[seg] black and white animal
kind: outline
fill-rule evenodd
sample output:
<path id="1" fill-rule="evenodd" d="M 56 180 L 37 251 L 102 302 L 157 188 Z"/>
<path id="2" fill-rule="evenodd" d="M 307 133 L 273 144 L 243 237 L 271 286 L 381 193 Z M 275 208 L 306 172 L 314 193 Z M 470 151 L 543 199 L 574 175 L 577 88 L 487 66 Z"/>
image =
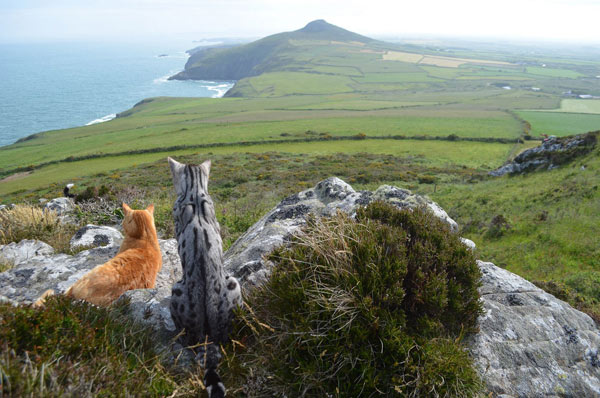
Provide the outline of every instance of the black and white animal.
<path id="1" fill-rule="evenodd" d="M 170 310 L 173 319 L 178 330 L 185 330 L 181 341 L 188 347 L 208 342 L 205 352 L 198 350 L 198 358 L 206 355 L 205 368 L 205 385 L 210 397 L 223 397 L 226 391 L 216 370 L 220 358 L 219 345 L 227 341 L 234 309 L 242 304 L 240 285 L 235 278 L 225 275 L 223 268 L 223 255 L 220 228 L 215 216 L 214 206 L 207 189 L 211 163 L 209 159 L 200 165 L 185 165 L 168 157 L 177 196 L 173 209 L 173 213 L 179 253 L 183 271 L 183 278 L 173 285 Z"/>
<path id="2" fill-rule="evenodd" d="M 75 197 L 75 195 L 71 193 L 70 194 L 70 189 L 75 185 L 72 183 L 68 183 L 63 190 L 64 197 L 73 198 Z"/>

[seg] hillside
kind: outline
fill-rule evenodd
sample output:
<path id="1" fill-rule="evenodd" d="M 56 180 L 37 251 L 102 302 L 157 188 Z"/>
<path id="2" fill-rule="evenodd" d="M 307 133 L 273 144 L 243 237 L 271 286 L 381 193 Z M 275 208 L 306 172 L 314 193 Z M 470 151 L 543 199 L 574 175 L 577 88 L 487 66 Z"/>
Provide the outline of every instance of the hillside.
<path id="1" fill-rule="evenodd" d="M 285 32 L 269 36 L 249 44 L 225 48 L 208 48 L 194 52 L 186 63 L 184 70 L 169 79 L 180 80 L 192 79 L 197 80 L 239 80 L 246 77 L 255 76 L 268 72 L 284 70 L 298 45 L 308 45 L 317 42 L 334 41 L 344 43 L 374 43 L 374 40 L 332 25 L 323 20 L 314 20 L 301 29 L 291 32 Z"/>
<path id="2" fill-rule="evenodd" d="M 197 153 L 277 152 L 298 153 L 302 151 L 333 153 L 337 151 L 383 153 L 396 156 L 418 156 L 429 162 L 484 172 L 500 166 L 511 156 L 533 144 L 543 132 L 559 136 L 597 130 L 600 126 L 600 100 L 574 98 L 575 93 L 600 95 L 596 76 L 600 75 L 600 61 L 561 50 L 535 55 L 518 47 L 505 46 L 495 52 L 488 49 L 476 51 L 441 43 L 395 44 L 376 41 L 321 21 L 313 21 L 301 30 L 273 35 L 250 44 L 202 50 L 202 58 L 211 59 L 216 69 L 227 69 L 226 55 L 244 54 L 255 61 L 244 63 L 244 68 L 260 74 L 238 80 L 225 99 L 153 98 L 143 100 L 110 122 L 32 135 L 0 150 L 0 194 L 6 204 L 12 194 L 40 188 L 87 174 L 123 169 L 170 155 Z"/>

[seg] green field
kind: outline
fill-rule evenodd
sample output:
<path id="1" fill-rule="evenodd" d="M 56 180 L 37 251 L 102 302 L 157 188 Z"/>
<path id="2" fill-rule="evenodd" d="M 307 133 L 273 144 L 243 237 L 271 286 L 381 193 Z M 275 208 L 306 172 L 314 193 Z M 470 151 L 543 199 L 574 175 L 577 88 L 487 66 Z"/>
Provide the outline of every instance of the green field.
<path id="1" fill-rule="evenodd" d="M 29 190 L 61 182 L 77 181 L 82 175 L 92 175 L 103 172 L 113 174 L 117 171 L 171 156 L 179 156 L 194 153 L 202 157 L 225 154 L 278 152 L 294 154 L 307 154 L 362 153 L 387 154 L 409 158 L 418 163 L 425 163 L 432 167 L 443 167 L 449 165 L 462 167 L 490 169 L 501 165 L 502 159 L 506 158 L 515 146 L 511 144 L 490 143 L 400 140 L 369 140 L 303 142 L 284 144 L 264 144 L 241 146 L 232 146 L 182 150 L 142 154 L 113 156 L 70 162 L 63 162 L 46 166 L 0 184 L 0 195 L 6 195 L 16 191 Z M 80 171 L 85 169 L 85 174 Z"/>
<path id="2" fill-rule="evenodd" d="M 479 137 L 517 139 L 522 133 L 521 123 L 507 112 L 500 110 L 459 108 L 455 106 L 409 107 L 423 104 L 423 102 L 381 102 L 393 108 L 380 107 L 378 101 L 366 100 L 355 101 L 339 99 L 327 102 L 328 97 L 317 96 L 312 102 L 295 100 L 293 96 L 282 100 L 259 100 L 260 106 L 247 100 L 231 99 L 214 100 L 200 99 L 159 99 L 139 105 L 124 117 L 105 123 L 42 134 L 34 138 L 0 149 L 0 168 L 6 170 L 5 176 L 17 167 L 35 166 L 65 159 L 72 156 L 101 156 L 107 154 L 121 154 L 141 150 L 157 150 L 161 148 L 181 146 L 194 147 L 211 144 L 231 145 L 239 142 L 258 143 L 262 141 L 312 139 L 327 136 L 353 136 L 359 134 L 376 137 L 401 135 L 406 136 L 435 136 L 446 137 L 452 134 L 462 137 Z M 350 109 L 299 110 L 298 107 L 344 107 L 347 102 Z M 288 103 L 291 109 L 284 109 Z"/>
<path id="3" fill-rule="evenodd" d="M 561 101 L 561 105 L 559 109 L 553 111 L 560 112 L 574 113 L 593 114 L 600 114 L 600 100 L 586 99 L 565 99 Z"/>
<path id="4" fill-rule="evenodd" d="M 562 78 L 566 78 L 575 79 L 584 76 L 583 74 L 571 70 L 565 69 L 558 69 L 542 67 L 527 67 L 527 73 L 535 75 Z"/>
<path id="5" fill-rule="evenodd" d="M 531 134 L 537 136 L 544 134 L 561 136 L 584 133 L 590 131 L 600 130 L 600 115 L 590 114 L 580 114 L 560 112 L 524 111 L 517 111 L 517 114 L 531 124 Z"/>

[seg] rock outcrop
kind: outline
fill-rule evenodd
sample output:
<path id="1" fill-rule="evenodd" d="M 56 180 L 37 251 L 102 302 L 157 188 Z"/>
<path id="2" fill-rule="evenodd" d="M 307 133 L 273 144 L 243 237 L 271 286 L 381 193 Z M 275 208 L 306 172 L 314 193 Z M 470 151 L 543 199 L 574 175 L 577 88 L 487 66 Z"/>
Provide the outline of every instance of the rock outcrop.
<path id="1" fill-rule="evenodd" d="M 263 260 L 262 256 L 283 243 L 285 239 L 304 225 L 306 216 L 310 214 L 321 216 L 331 216 L 339 210 L 352 215 L 356 210 L 358 206 L 364 206 L 373 201 L 382 200 L 392 203 L 400 208 L 406 208 L 425 207 L 448 224 L 453 231 L 458 231 L 458 225 L 434 202 L 428 199 L 401 188 L 384 185 L 373 192 L 367 191 L 356 191 L 348 184 L 336 177 L 332 177 L 318 183 L 315 187 L 286 198 L 241 236 L 224 255 L 224 262 L 227 272 L 233 275 L 239 280 L 243 287 L 256 285 L 265 280 L 269 273 L 271 265 Z"/>
<path id="2" fill-rule="evenodd" d="M 56 255 L 51 247 L 43 242 L 32 240 L 24 240 L 20 242 L 0 246 L 0 260 L 14 265 L 11 269 L 0 274 L 0 300 L 16 303 L 30 303 L 34 301 L 47 289 L 52 289 L 61 294 L 87 272 L 97 265 L 102 264 L 115 256 L 119 248 L 116 244 L 85 250 L 73 256 L 61 253 Z M 181 268 L 177 254 L 177 247 L 176 240 L 159 240 L 163 259 L 163 266 L 157 277 L 157 283 L 156 290 L 163 292 L 165 297 L 170 296 L 170 288 L 174 280 L 181 277 Z"/>
<path id="3" fill-rule="evenodd" d="M 467 342 L 476 366 L 492 396 L 505 398 L 532 397 L 600 397 L 600 331 L 591 318 L 520 277 L 490 263 L 478 262 L 482 275 L 481 297 L 485 313 L 479 320 L 479 333 L 468 337 Z M 340 179 L 331 178 L 321 182 L 314 187 L 285 199 L 247 231 L 225 254 L 226 268 L 248 289 L 263 282 L 268 276 L 271 266 L 262 256 L 285 241 L 301 227 L 309 214 L 328 216 L 340 210 L 352 215 L 358 207 L 377 199 L 388 201 L 402 208 L 426 207 L 449 225 L 454 232 L 458 229 L 456 223 L 434 202 L 397 187 L 383 186 L 373 192 L 365 191 L 358 192 Z M 15 264 L 13 269 L 0 274 L 0 299 L 9 300 L 15 303 L 27 303 L 33 301 L 46 289 L 53 288 L 61 293 L 92 267 L 106 261 L 116 253 L 118 246 L 114 245 L 87 250 L 74 256 L 55 254 L 48 245 L 35 241 L 23 241 L 18 244 L 0 246 L 0 260 L 5 259 Z M 154 329 L 161 338 L 156 343 L 168 347 L 175 329 L 169 310 L 171 285 L 182 277 L 175 239 L 159 240 L 163 257 L 163 267 L 157 278 L 157 288 L 128 291 L 119 300 L 128 300 L 131 316 Z M 474 243 L 464 238 L 463 243 L 474 250 Z"/>
<path id="4" fill-rule="evenodd" d="M 523 151 L 510 162 L 495 170 L 488 173 L 493 176 L 501 176 L 505 174 L 513 174 L 543 169 L 552 169 L 570 161 L 574 158 L 585 154 L 591 151 L 595 146 L 597 142 L 597 137 L 600 132 L 592 132 L 590 133 L 560 138 L 554 137 L 547 139 L 539 146 Z"/>
<path id="5" fill-rule="evenodd" d="M 60 197 L 51 200 L 45 204 L 44 209 L 49 211 L 53 211 L 57 213 L 57 215 L 61 216 L 66 214 L 74 209 L 74 203 L 72 199 L 65 197 Z"/>
<path id="6" fill-rule="evenodd" d="M 70 246 L 71 250 L 75 250 L 79 248 L 86 247 L 113 246 L 115 245 L 120 246 L 123 240 L 123 235 L 115 228 L 107 226 L 97 226 L 92 224 L 88 224 L 77 231 L 70 241 Z"/>
<path id="7" fill-rule="evenodd" d="M 518 276 L 493 264 L 479 261 L 483 284 L 480 291 L 485 313 L 479 320 L 480 332 L 470 337 L 468 343 L 476 365 L 488 389 L 494 393 L 506 397 L 600 397 L 600 331 L 591 318 Z"/>

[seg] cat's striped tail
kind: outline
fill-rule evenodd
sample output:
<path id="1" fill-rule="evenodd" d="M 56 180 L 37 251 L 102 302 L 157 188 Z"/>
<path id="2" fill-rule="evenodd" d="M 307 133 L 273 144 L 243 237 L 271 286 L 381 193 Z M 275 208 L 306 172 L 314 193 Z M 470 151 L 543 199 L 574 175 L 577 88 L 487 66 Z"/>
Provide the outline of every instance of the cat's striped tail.
<path id="1" fill-rule="evenodd" d="M 204 377 L 204 382 L 209 398 L 221 398 L 225 397 L 226 392 L 225 387 L 215 369 L 211 368 L 206 370 Z"/>

